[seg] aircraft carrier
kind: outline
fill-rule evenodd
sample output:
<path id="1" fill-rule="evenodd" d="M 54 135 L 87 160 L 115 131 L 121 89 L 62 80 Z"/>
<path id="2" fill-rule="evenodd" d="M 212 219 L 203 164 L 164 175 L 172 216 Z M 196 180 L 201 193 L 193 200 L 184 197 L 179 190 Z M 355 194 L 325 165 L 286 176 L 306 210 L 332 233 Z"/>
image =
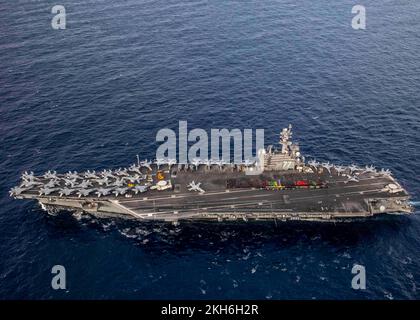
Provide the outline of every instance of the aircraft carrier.
<path id="1" fill-rule="evenodd" d="M 381 214 L 410 214 L 413 210 L 409 203 L 409 195 L 388 170 L 378 170 L 372 166 L 361 167 L 354 165 L 345 166 L 318 162 L 314 160 L 306 162 L 300 151 L 299 145 L 291 141 L 292 129 L 291 125 L 280 132 L 279 149 L 272 146 L 258 152 L 257 162 L 246 160 L 242 163 L 236 164 L 219 160 L 207 160 L 193 159 L 189 164 L 178 164 L 175 159 L 150 161 L 139 161 L 127 168 L 112 170 L 79 172 L 71 172 L 60 174 L 50 171 L 38 176 L 31 172 L 24 172 L 20 186 L 10 189 L 10 196 L 19 199 L 33 199 L 38 201 L 44 210 L 51 214 L 56 214 L 63 210 L 89 213 L 96 216 L 126 217 L 147 221 L 166 221 L 175 223 L 186 220 L 242 221 L 257 220 L 285 221 L 289 220 L 342 221 L 370 217 Z"/>

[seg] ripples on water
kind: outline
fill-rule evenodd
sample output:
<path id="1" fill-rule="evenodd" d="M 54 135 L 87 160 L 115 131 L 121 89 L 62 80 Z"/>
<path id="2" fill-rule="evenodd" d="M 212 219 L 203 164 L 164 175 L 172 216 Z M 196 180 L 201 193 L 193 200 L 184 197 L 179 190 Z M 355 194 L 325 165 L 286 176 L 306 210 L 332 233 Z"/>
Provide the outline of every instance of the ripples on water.
<path id="1" fill-rule="evenodd" d="M 144 158 L 152 158 L 156 147 L 155 134 L 162 127 L 176 128 L 179 120 L 187 120 L 191 128 L 265 128 L 267 145 L 276 143 L 279 129 L 291 122 L 304 154 L 339 163 L 373 164 L 391 169 L 418 203 L 420 191 L 418 172 L 420 77 L 420 8 L 418 2 L 369 1 L 367 31 L 356 32 L 350 28 L 352 1 L 328 2 L 256 1 L 103 1 L 61 1 L 68 11 L 67 30 L 55 31 L 50 28 L 50 1 L 26 1 L 1 3 L 0 28 L 0 182 L 2 193 L 0 200 L 0 298 L 190 298 L 331 299 L 368 298 L 387 299 L 418 298 L 420 227 L 419 216 L 382 218 L 369 221 L 339 224 L 182 224 L 178 226 L 93 218 L 88 215 L 51 217 L 44 214 L 35 203 L 9 200 L 7 193 L 25 169 L 39 173 L 51 169 L 62 171 L 113 168 L 130 164 L 139 152 Z M 50 290 L 51 268 L 53 264 L 65 264 L 69 281 L 66 293 Z M 366 265 L 368 290 L 362 292 L 351 290 L 351 267 L 356 263 Z"/>

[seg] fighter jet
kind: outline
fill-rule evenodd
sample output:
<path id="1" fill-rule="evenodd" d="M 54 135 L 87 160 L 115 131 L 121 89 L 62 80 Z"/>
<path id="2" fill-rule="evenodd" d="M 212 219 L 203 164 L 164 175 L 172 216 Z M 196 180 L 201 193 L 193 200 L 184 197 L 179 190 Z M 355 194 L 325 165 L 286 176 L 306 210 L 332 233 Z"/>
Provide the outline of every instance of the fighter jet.
<path id="1" fill-rule="evenodd" d="M 370 166 L 366 166 L 364 170 L 365 173 L 375 173 L 377 172 L 376 168 L 372 165 Z"/>
<path id="2" fill-rule="evenodd" d="M 33 181 L 38 179 L 34 176 L 34 172 L 32 171 L 28 173 L 26 170 L 22 175 L 22 180 L 23 180 L 28 182 Z"/>
<path id="3" fill-rule="evenodd" d="M 72 193 L 76 191 L 75 189 L 70 189 L 65 187 L 65 188 L 59 190 L 59 196 L 62 197 L 64 195 L 68 196 Z"/>
<path id="4" fill-rule="evenodd" d="M 46 179 L 57 179 L 57 175 L 56 171 L 51 172 L 50 170 L 48 171 L 42 176 Z"/>
<path id="5" fill-rule="evenodd" d="M 136 174 L 133 176 L 126 177 L 123 179 L 127 180 L 132 183 L 139 182 L 144 179 L 144 176 L 142 175 Z"/>
<path id="6" fill-rule="evenodd" d="M 141 167 L 139 167 L 133 164 L 133 166 L 132 164 L 129 168 L 129 170 L 135 172 L 139 174 L 141 174 Z"/>
<path id="7" fill-rule="evenodd" d="M 113 192 L 115 195 L 116 196 L 125 194 L 127 192 L 128 188 L 118 188 L 113 191 Z"/>
<path id="8" fill-rule="evenodd" d="M 76 183 L 76 179 L 72 178 L 74 179 L 63 178 L 64 182 L 65 180 L 65 185 L 68 186 L 74 187 Z"/>
<path id="9" fill-rule="evenodd" d="M 91 192 L 95 190 L 96 189 L 80 189 L 82 190 L 78 190 L 77 193 L 78 197 L 81 198 L 83 196 L 88 196 Z"/>
<path id="10" fill-rule="evenodd" d="M 355 170 L 356 171 L 361 169 L 357 166 L 353 164 L 348 167 L 348 168 L 352 174 Z"/>
<path id="11" fill-rule="evenodd" d="M 56 178 L 57 179 L 51 179 L 47 184 L 46 182 L 45 187 L 52 188 L 56 187 L 54 186 L 59 186 L 60 184 L 60 180 Z"/>
<path id="12" fill-rule="evenodd" d="M 340 174 L 342 173 L 346 170 L 343 166 L 335 165 L 334 168 L 338 175 L 342 175 Z"/>
<path id="13" fill-rule="evenodd" d="M 392 174 L 392 173 L 389 169 L 385 169 L 383 167 L 380 171 L 380 174 L 388 176 L 391 176 Z"/>
<path id="14" fill-rule="evenodd" d="M 211 159 L 210 161 L 212 165 L 217 165 L 219 168 L 220 170 L 222 166 L 222 161 L 218 159 Z"/>
<path id="15" fill-rule="evenodd" d="M 310 160 L 309 162 L 308 160 L 308 165 L 313 167 L 316 168 L 321 164 L 315 160 Z"/>
<path id="16" fill-rule="evenodd" d="M 109 194 L 110 194 L 111 190 L 112 189 L 108 189 L 100 188 L 95 192 L 98 196 L 98 197 L 105 196 Z"/>
<path id="17" fill-rule="evenodd" d="M 142 167 L 146 167 L 148 170 L 152 171 L 152 169 L 150 165 L 151 165 L 151 162 L 146 160 L 145 161 L 141 161 L 140 164 Z"/>
<path id="18" fill-rule="evenodd" d="M 352 182 L 359 182 L 359 179 L 357 177 L 353 176 L 347 175 L 347 179 L 348 178 L 346 182 L 345 180 L 345 183 Z"/>
<path id="19" fill-rule="evenodd" d="M 32 180 L 30 181 L 23 181 L 21 185 L 21 186 L 25 187 L 29 189 L 35 186 L 42 185 L 43 185 L 43 183 Z"/>
<path id="20" fill-rule="evenodd" d="M 324 163 L 322 163 L 322 167 L 324 167 L 331 175 L 331 168 L 335 165 L 333 165 L 328 162 Z"/>
<path id="21" fill-rule="evenodd" d="M 28 173 L 25 171 L 26 172 L 22 174 L 22 178 L 23 182 L 22 181 L 22 186 L 26 187 L 31 188 L 38 185 L 43 185 L 43 183 L 39 181 L 39 179 L 38 178 L 34 176 L 33 172 Z"/>
<path id="22" fill-rule="evenodd" d="M 123 177 L 125 178 L 117 178 L 114 183 L 111 184 L 114 186 L 121 187 L 125 184 L 124 180 L 127 178 Z"/>
<path id="23" fill-rule="evenodd" d="M 198 167 L 201 163 L 201 160 L 198 158 L 193 158 L 191 164 L 192 162 L 192 164 L 195 168 L 196 171 Z"/>
<path id="24" fill-rule="evenodd" d="M 11 189 L 10 190 L 9 192 L 10 196 L 16 196 L 27 190 L 26 188 L 19 187 L 15 187 Z"/>
<path id="25" fill-rule="evenodd" d="M 198 191 L 196 192 L 204 193 L 205 191 L 200 187 L 201 183 L 202 182 L 198 183 L 194 183 L 196 182 L 194 180 L 188 184 L 188 187 L 187 185 L 189 191 Z"/>
<path id="26" fill-rule="evenodd" d="M 116 178 L 112 173 L 112 171 L 110 170 L 103 170 L 101 173 L 102 177 L 105 178 Z"/>
<path id="27" fill-rule="evenodd" d="M 73 180 L 75 180 L 79 178 L 80 177 L 78 173 L 77 172 L 77 171 L 72 172 L 70 171 L 65 175 L 66 177 L 67 178 Z"/>
<path id="28" fill-rule="evenodd" d="M 143 185 L 139 185 L 135 186 L 133 190 L 135 194 L 138 194 L 138 192 L 142 193 L 147 191 L 148 187 Z"/>
<path id="29" fill-rule="evenodd" d="M 88 180 L 83 180 L 77 187 L 77 188 L 81 188 L 84 189 L 90 187 L 88 186 L 92 186 L 92 182 Z"/>
<path id="30" fill-rule="evenodd" d="M 177 160 L 175 159 L 168 159 L 167 163 L 169 167 L 170 168 L 177 163 Z"/>
<path id="31" fill-rule="evenodd" d="M 84 175 L 85 178 L 90 179 L 88 178 L 93 179 L 98 179 L 99 177 L 97 176 L 95 171 L 90 172 L 90 170 L 88 170 Z"/>
<path id="32" fill-rule="evenodd" d="M 156 163 L 158 170 L 160 167 L 160 166 L 165 164 L 168 162 L 164 159 L 159 159 L 161 158 L 157 159 L 156 158 L 155 165 Z"/>
<path id="33" fill-rule="evenodd" d="M 52 193 L 53 192 L 57 191 L 57 189 L 53 188 L 42 187 L 39 191 L 39 195 L 48 195 Z"/>
<path id="34" fill-rule="evenodd" d="M 100 185 L 104 185 L 104 184 L 108 186 L 109 182 L 108 179 L 109 181 L 108 177 L 103 177 L 105 178 L 96 179 L 95 181 Z"/>
<path id="35" fill-rule="evenodd" d="M 114 172 L 115 175 L 120 176 L 127 176 L 129 175 L 126 168 L 124 169 L 119 168 L 119 169 Z"/>
<path id="36" fill-rule="evenodd" d="M 207 170 L 208 168 L 209 170 L 212 163 L 212 161 L 208 159 L 204 160 L 203 162 L 206 166 Z"/>

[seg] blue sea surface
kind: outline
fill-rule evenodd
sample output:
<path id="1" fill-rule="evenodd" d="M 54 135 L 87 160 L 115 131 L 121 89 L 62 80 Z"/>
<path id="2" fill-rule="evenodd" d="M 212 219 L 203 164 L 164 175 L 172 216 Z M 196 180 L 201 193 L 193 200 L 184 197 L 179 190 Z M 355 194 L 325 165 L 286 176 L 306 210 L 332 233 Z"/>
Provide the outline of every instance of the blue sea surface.
<path id="1" fill-rule="evenodd" d="M 420 1 L 366 0 L 367 30 L 354 30 L 351 26 L 353 1 L 301 0 L 116 0 L 0 1 L 0 299 L 419 299 L 420 273 L 420 174 Z M 35 202 L 9 198 L 8 190 L 18 183 L 22 172 L 28 169 L 40 174 L 50 169 L 59 171 L 115 168 L 131 165 L 139 153 L 142 158 L 153 158 L 158 144 L 154 141 L 157 131 L 165 127 L 176 129 L 180 120 L 188 121 L 189 128 L 264 128 L 266 144 L 277 144 L 279 130 L 291 123 L 304 155 L 343 164 L 368 164 L 391 169 L 398 180 L 410 192 L 417 207 L 414 215 L 392 216 L 350 223 L 280 223 L 182 224 L 178 226 L 63 214 L 57 217 L 47 215 Z M 67 272 L 67 290 L 52 290 L 52 265 L 64 265 Z M 53 30 L 51 8 L 56 4 L 64 5 L 67 13 L 67 29 Z M 353 264 L 365 265 L 367 290 L 354 290 L 351 286 Z"/>

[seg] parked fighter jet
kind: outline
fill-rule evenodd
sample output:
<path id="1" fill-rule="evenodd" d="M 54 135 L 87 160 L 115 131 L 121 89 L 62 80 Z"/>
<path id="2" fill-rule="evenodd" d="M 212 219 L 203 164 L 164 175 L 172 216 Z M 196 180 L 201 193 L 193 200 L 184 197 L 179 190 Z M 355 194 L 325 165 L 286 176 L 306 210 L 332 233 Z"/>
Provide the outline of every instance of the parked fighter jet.
<path id="1" fill-rule="evenodd" d="M 216 159 L 212 159 L 210 160 L 212 165 L 217 165 L 219 168 L 220 169 L 222 168 L 223 164 L 222 160 Z"/>
<path id="2" fill-rule="evenodd" d="M 348 177 L 347 181 L 343 182 L 345 183 L 352 182 L 359 182 L 359 179 L 357 177 L 353 176 L 347 175 L 347 179 Z"/>
<path id="3" fill-rule="evenodd" d="M 348 168 L 350 171 L 352 173 L 358 170 L 359 170 L 361 169 L 357 166 L 353 164 L 348 167 Z"/>
<path id="4" fill-rule="evenodd" d="M 29 189 L 35 186 L 42 185 L 44 184 L 42 182 L 34 181 L 36 180 L 31 180 L 29 181 L 23 181 L 21 185 L 21 186 L 25 187 Z"/>
<path id="5" fill-rule="evenodd" d="M 212 163 L 212 161 L 208 159 L 207 159 L 203 161 L 203 164 L 205 164 L 207 169 L 210 169 L 210 167 Z"/>
<path id="6" fill-rule="evenodd" d="M 75 178 L 71 179 L 63 178 L 64 182 L 65 180 L 65 185 L 68 186 L 74 187 L 76 183 L 76 179 Z"/>
<path id="7" fill-rule="evenodd" d="M 156 158 L 155 165 L 156 163 L 158 170 L 160 167 L 160 166 L 165 164 L 168 162 L 164 159 L 159 159 L 161 158 L 157 159 Z"/>
<path id="8" fill-rule="evenodd" d="M 83 196 L 88 196 L 91 192 L 95 190 L 96 189 L 80 189 L 82 190 L 78 190 L 77 193 L 77 194 L 79 198 Z"/>
<path id="9" fill-rule="evenodd" d="M 64 195 L 68 196 L 72 193 L 76 191 L 75 189 L 63 188 L 64 189 L 60 189 L 59 192 L 59 196 L 62 197 Z"/>
<path id="10" fill-rule="evenodd" d="M 59 186 L 60 184 L 60 180 L 56 178 L 55 179 L 51 179 L 48 183 L 45 184 L 45 187 L 54 188 L 55 186 Z"/>
<path id="11" fill-rule="evenodd" d="M 123 178 L 118 178 L 112 183 L 111 184 L 112 186 L 121 187 L 125 184 L 124 179 L 125 181 L 125 177 Z"/>
<path id="12" fill-rule="evenodd" d="M 90 186 L 92 186 L 92 182 L 88 180 L 83 180 L 77 187 L 77 188 L 81 188 L 84 189 Z"/>
<path id="13" fill-rule="evenodd" d="M 67 178 L 73 180 L 75 180 L 81 177 L 79 175 L 77 172 L 77 171 L 72 172 L 70 171 L 65 175 L 66 177 Z"/>
<path id="14" fill-rule="evenodd" d="M 200 187 L 201 183 L 202 182 L 198 183 L 195 183 L 195 181 L 193 181 L 189 183 L 188 186 L 187 185 L 189 191 L 196 191 L 202 193 L 206 192 Z"/>
<path id="15" fill-rule="evenodd" d="M 104 183 L 107 187 L 109 183 L 109 181 L 108 177 L 104 177 L 105 178 L 96 179 L 95 181 L 100 185 L 104 185 Z"/>
<path id="16" fill-rule="evenodd" d="M 364 170 L 365 173 L 375 173 L 377 172 L 376 168 L 372 165 L 370 166 L 366 166 Z"/>
<path id="17" fill-rule="evenodd" d="M 338 175 L 342 175 L 340 174 L 342 173 L 346 170 L 343 166 L 335 165 L 334 168 Z"/>
<path id="18" fill-rule="evenodd" d="M 57 191 L 57 189 L 53 188 L 42 187 L 39 191 L 39 195 L 48 195 L 52 193 L 53 192 Z"/>
<path id="19" fill-rule="evenodd" d="M 27 190 L 27 188 L 17 187 L 13 187 L 15 188 L 10 189 L 9 193 L 11 197 L 12 196 L 16 196 Z"/>
<path id="20" fill-rule="evenodd" d="M 110 170 L 103 170 L 101 173 L 102 177 L 105 178 L 116 178 L 112 173 L 112 171 Z"/>
<path id="21" fill-rule="evenodd" d="M 327 163 L 322 163 L 322 167 L 324 167 L 331 175 L 331 168 L 335 165 L 328 163 L 330 162 L 325 162 Z"/>
<path id="22" fill-rule="evenodd" d="M 119 168 L 119 169 L 114 172 L 115 175 L 120 176 L 127 176 L 129 175 L 126 168 L 124 169 Z"/>
<path id="23" fill-rule="evenodd" d="M 315 160 L 310 160 L 309 162 L 308 160 L 308 165 L 312 166 L 312 167 L 316 168 L 321 164 Z"/>
<path id="24" fill-rule="evenodd" d="M 195 158 L 191 160 L 192 165 L 196 168 L 194 169 L 197 170 L 199 165 L 201 164 L 201 160 L 199 158 Z"/>
<path id="25" fill-rule="evenodd" d="M 115 195 L 116 196 L 125 194 L 127 192 L 128 188 L 118 188 L 113 191 L 113 192 Z"/>
<path id="26" fill-rule="evenodd" d="M 139 181 L 144 180 L 145 177 L 143 175 L 135 174 L 134 176 L 124 177 L 125 180 L 127 180 L 132 183 L 141 182 Z"/>
<path id="27" fill-rule="evenodd" d="M 135 172 L 139 174 L 141 174 L 141 167 L 137 166 L 134 164 L 130 166 L 129 169 L 131 171 Z"/>
<path id="28" fill-rule="evenodd" d="M 146 167 L 148 170 L 152 171 L 152 169 L 150 165 L 151 165 L 151 162 L 146 160 L 145 161 L 141 161 L 140 164 L 142 167 Z"/>
<path id="29" fill-rule="evenodd" d="M 168 159 L 167 163 L 169 167 L 170 168 L 177 163 L 177 160 L 175 159 Z"/>
<path id="30" fill-rule="evenodd" d="M 389 169 L 385 169 L 383 167 L 380 171 L 381 174 L 384 175 L 391 176 L 392 174 L 392 173 Z"/>
<path id="31" fill-rule="evenodd" d="M 34 172 L 32 171 L 29 172 L 29 174 L 26 170 L 22 175 L 22 180 L 23 180 L 28 182 L 33 181 L 38 179 L 34 176 Z"/>
<path id="32" fill-rule="evenodd" d="M 57 175 L 56 171 L 51 172 L 50 170 L 48 171 L 42 176 L 46 179 L 57 179 Z"/>
<path id="33" fill-rule="evenodd" d="M 85 178 L 90 179 L 88 178 L 94 179 L 98 179 L 99 177 L 97 176 L 95 171 L 90 172 L 90 170 L 88 170 L 84 175 Z"/>
<path id="34" fill-rule="evenodd" d="M 140 185 L 136 185 L 138 186 L 135 186 L 133 190 L 135 194 L 138 194 L 138 192 L 142 193 L 147 191 L 148 187 L 149 186 Z"/>
<path id="35" fill-rule="evenodd" d="M 359 179 L 357 177 L 353 176 L 351 176 L 348 180 L 348 181 L 359 182 Z"/>
<path id="36" fill-rule="evenodd" d="M 95 192 L 98 196 L 98 197 L 105 196 L 109 194 L 110 194 L 110 193 L 112 189 L 108 189 L 100 188 Z"/>

